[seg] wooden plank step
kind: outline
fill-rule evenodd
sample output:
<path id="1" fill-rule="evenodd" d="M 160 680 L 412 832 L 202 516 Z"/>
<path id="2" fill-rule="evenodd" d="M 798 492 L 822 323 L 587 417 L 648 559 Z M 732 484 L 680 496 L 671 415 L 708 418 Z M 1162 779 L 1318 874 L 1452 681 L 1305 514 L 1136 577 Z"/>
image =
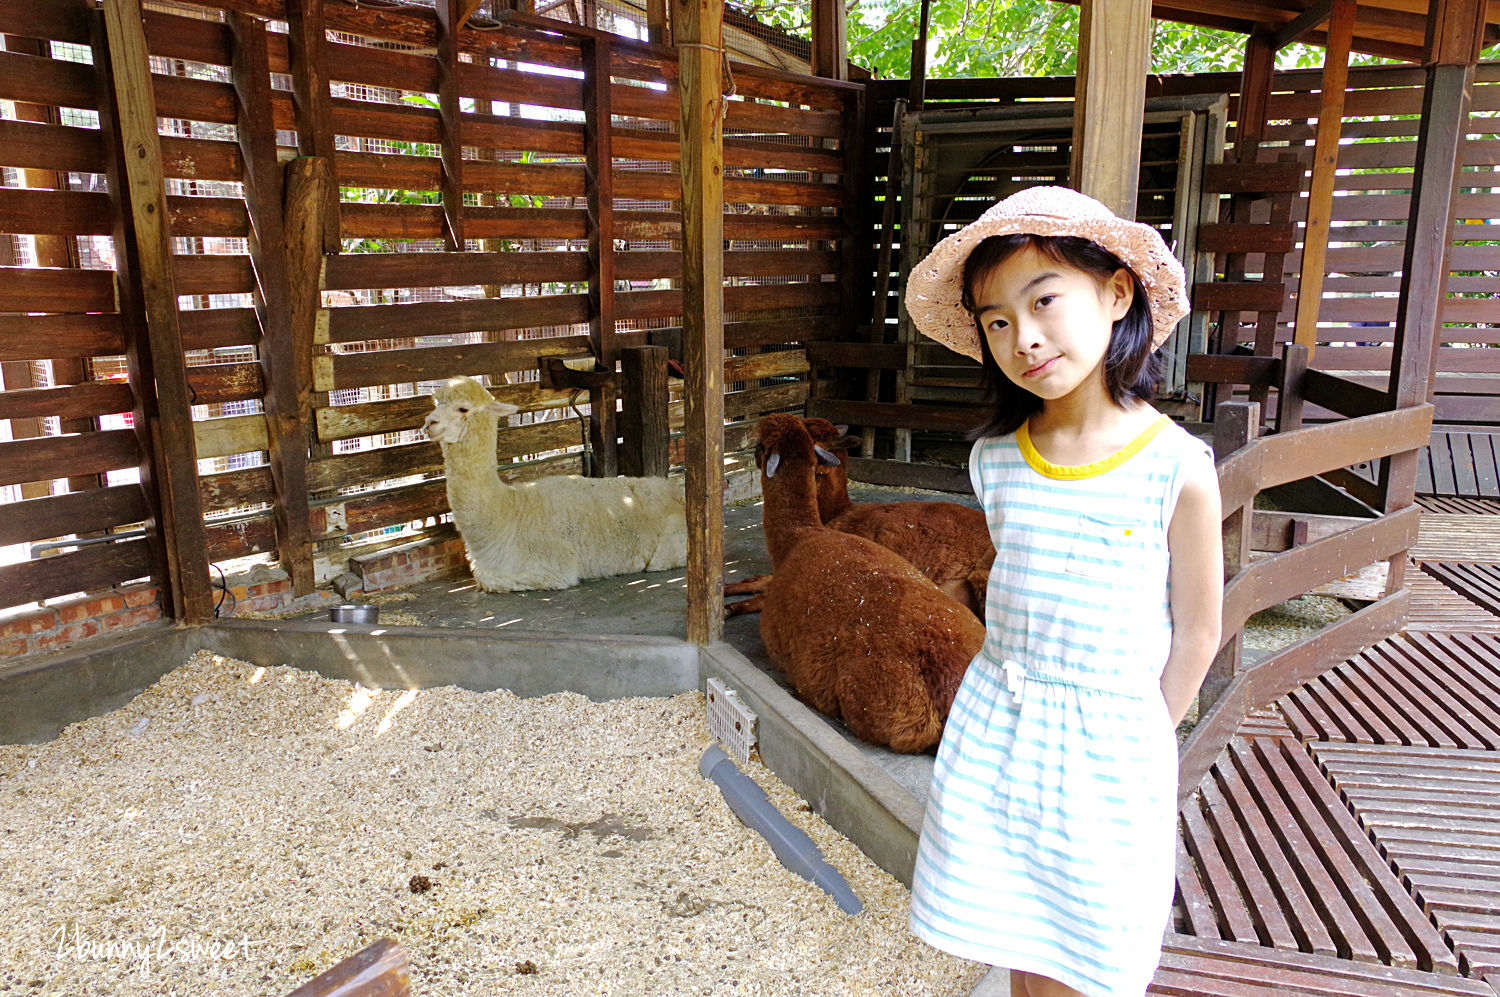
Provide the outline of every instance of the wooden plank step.
<path id="1" fill-rule="evenodd" d="M 1435 561 L 1448 562 L 1500 562 L 1500 529 L 1496 528 L 1495 520 L 1486 514 L 1451 514 L 1434 513 L 1423 515 L 1420 522 L 1418 540 L 1411 552 L 1412 559 L 1423 562 Z"/>
<path id="2" fill-rule="evenodd" d="M 1500 811 L 1500 756 L 1491 751 L 1466 751 L 1438 748 L 1312 744 L 1318 762 L 1425 910 L 1457 951 L 1463 973 L 1473 976 L 1500 973 L 1500 820 L 1485 816 Z M 1464 875 L 1477 854 L 1485 860 L 1477 867 L 1488 875 Z"/>
<path id="3" fill-rule="evenodd" d="M 1411 630 L 1381 642 L 1277 701 L 1292 731 L 1300 740 L 1378 745 L 1412 745 L 1434 748 L 1500 750 L 1500 671 L 1487 662 L 1500 661 L 1500 635 Z"/>
<path id="4" fill-rule="evenodd" d="M 1148 994 L 1168 997 L 1352 997 L 1494 997 L 1495 990 L 1481 980 L 1375 965 L 1318 955 L 1273 950 L 1215 939 L 1169 934 L 1164 938 L 1161 962 Z"/>

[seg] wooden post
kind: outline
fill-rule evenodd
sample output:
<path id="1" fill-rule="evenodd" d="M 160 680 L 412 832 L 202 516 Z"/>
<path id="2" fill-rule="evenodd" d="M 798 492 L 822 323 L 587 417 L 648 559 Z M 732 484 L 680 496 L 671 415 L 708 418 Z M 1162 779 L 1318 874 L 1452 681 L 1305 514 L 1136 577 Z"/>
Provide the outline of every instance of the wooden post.
<path id="1" fill-rule="evenodd" d="M 652 44 L 663 45 L 670 44 L 666 0 L 646 0 L 647 38 Z"/>
<path id="2" fill-rule="evenodd" d="M 1485 4 L 1479 0 L 1440 0 L 1429 15 L 1426 80 L 1410 202 L 1394 341 L 1390 398 L 1393 409 L 1424 403 L 1431 397 L 1442 339 L 1441 308 L 1446 295 L 1453 224 L 1453 194 L 1459 182 L 1472 95 L 1474 69 L 1484 28 Z M 1383 511 L 1388 513 L 1407 507 L 1414 501 L 1419 450 L 1382 460 L 1379 476 Z M 1405 554 L 1390 561 L 1386 592 L 1394 592 L 1404 584 Z"/>
<path id="3" fill-rule="evenodd" d="M 299 155 L 324 159 L 330 170 L 334 170 L 334 130 L 331 119 L 330 95 L 325 62 L 326 35 L 323 13 L 323 0 L 285 0 L 289 50 Z M 324 193 L 326 202 L 320 214 L 323 226 L 322 249 L 324 253 L 336 254 L 341 250 L 338 183 L 329 182 Z"/>
<path id="4" fill-rule="evenodd" d="M 592 349 L 600 369 L 612 372 L 616 369 L 617 353 L 615 310 L 615 255 L 611 88 L 612 46 L 605 38 L 591 35 L 581 39 L 584 75 L 582 104 L 587 124 L 583 132 L 587 197 L 590 335 Z M 612 477 L 619 473 L 617 443 L 619 422 L 616 410 L 617 392 L 613 378 L 590 391 L 590 440 L 593 457 L 593 477 Z"/>
<path id="5" fill-rule="evenodd" d="M 925 87 L 927 67 L 927 47 L 929 36 L 930 12 L 931 0 L 921 0 L 917 38 L 913 41 L 908 98 L 911 110 L 916 111 L 921 109 L 925 101 Z"/>
<path id="6" fill-rule="evenodd" d="M 278 558 L 289 575 L 295 596 L 310 595 L 315 588 L 307 490 L 308 432 L 298 405 L 296 370 L 299 361 L 292 337 L 286 242 L 283 226 L 283 169 L 277 161 L 266 22 L 247 14 L 230 10 L 227 19 L 233 41 L 232 78 L 237 100 L 237 136 L 244 168 L 244 197 L 251 223 L 249 246 L 255 277 L 254 303 L 262 333 L 259 354 L 266 390 L 264 399 L 271 473 L 274 486 L 273 517 L 276 524 Z"/>
<path id="7" fill-rule="evenodd" d="M 1321 81 L 1322 88 L 1299 278 L 1295 324 L 1295 342 L 1308 346 L 1310 359 L 1315 349 L 1318 317 L 1324 274 L 1348 75 L 1348 62 L 1356 14 L 1356 0 L 1334 0 Z"/>
<path id="8" fill-rule="evenodd" d="M 458 34 L 466 14 L 461 10 L 462 0 L 436 0 L 437 28 L 436 52 L 440 125 L 440 148 L 443 167 L 442 174 L 443 233 L 449 251 L 463 251 L 465 247 L 463 215 L 463 170 L 461 112 L 459 97 L 459 55 Z"/>
<path id="9" fill-rule="evenodd" d="M 722 31 L 723 5 L 717 0 L 673 0 L 673 22 L 679 63 L 680 131 L 682 188 L 683 314 L 687 520 L 689 533 L 687 640 L 701 644 L 719 641 L 723 634 L 723 359 L 723 122 L 725 106 L 721 82 L 723 67 Z"/>
<path id="10" fill-rule="evenodd" d="M 843 0 L 811 0 L 811 75 L 844 81 L 848 79 L 848 61 L 846 15 Z"/>
<path id="11" fill-rule="evenodd" d="M 1101 201 L 1119 216 L 1129 219 L 1135 218 L 1144 116 L 1145 87 L 1150 57 L 1151 0 L 1082 0 L 1081 7 L 1070 175 L 1072 187 Z"/>
<path id="12" fill-rule="evenodd" d="M 1213 445 L 1216 459 L 1222 460 L 1231 453 L 1255 439 L 1260 425 L 1260 405 L 1253 402 L 1222 402 L 1215 413 Z M 1238 509 L 1225 510 L 1222 529 L 1224 565 L 1224 576 L 1226 583 L 1248 564 L 1252 536 L 1253 496 L 1251 500 Z M 1203 715 L 1223 692 L 1240 668 L 1243 634 L 1241 630 L 1225 636 L 1225 642 L 1211 664 L 1199 694 L 1199 715 Z"/>
<path id="13" fill-rule="evenodd" d="M 161 535 L 168 564 L 173 616 L 183 623 L 201 623 L 213 618 L 212 598 L 187 377 L 179 324 L 172 252 L 154 94 L 139 0 L 105 0 L 103 7 L 109 78 L 113 81 L 111 116 L 123 148 L 123 176 L 111 176 L 111 191 L 121 198 L 121 229 L 117 229 L 117 266 L 123 293 L 135 299 L 129 306 L 142 316 L 149 341 L 148 356 L 140 356 L 138 343 L 131 370 L 132 383 L 156 386 L 155 408 L 144 413 L 156 461 L 154 485 L 159 495 L 160 519 L 155 524 Z"/>
<path id="14" fill-rule="evenodd" d="M 1264 138 L 1268 115 L 1268 107 L 1273 84 L 1275 49 L 1272 37 L 1268 32 L 1258 31 L 1251 34 L 1247 41 L 1237 109 L 1234 155 L 1237 162 L 1250 163 L 1257 161 L 1259 147 Z"/>
<path id="15" fill-rule="evenodd" d="M 668 368 L 669 352 L 666 346 L 627 347 L 620 351 L 621 370 L 623 381 L 621 423 L 622 447 L 619 454 L 620 472 L 628 476 L 663 477 L 667 475 L 670 464 L 670 429 L 668 417 Z"/>
<path id="16" fill-rule="evenodd" d="M 1305 396 L 1304 391 L 1304 381 L 1308 366 L 1308 350 L 1304 345 L 1295 343 L 1283 344 L 1281 374 L 1278 386 L 1278 400 L 1276 420 L 1276 432 L 1285 433 L 1301 428 Z"/>

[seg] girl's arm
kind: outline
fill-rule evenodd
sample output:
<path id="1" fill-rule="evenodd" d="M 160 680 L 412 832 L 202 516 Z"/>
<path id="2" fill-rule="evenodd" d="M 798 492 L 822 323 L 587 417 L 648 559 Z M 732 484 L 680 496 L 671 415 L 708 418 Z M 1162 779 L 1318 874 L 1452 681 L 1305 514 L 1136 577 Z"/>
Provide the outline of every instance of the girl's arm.
<path id="1" fill-rule="evenodd" d="M 1211 462 L 1196 463 L 1180 494 L 1168 531 L 1173 632 L 1169 656 L 1161 677 L 1161 688 L 1174 726 L 1183 719 L 1220 645 L 1223 577 L 1220 494 L 1217 477 Z"/>

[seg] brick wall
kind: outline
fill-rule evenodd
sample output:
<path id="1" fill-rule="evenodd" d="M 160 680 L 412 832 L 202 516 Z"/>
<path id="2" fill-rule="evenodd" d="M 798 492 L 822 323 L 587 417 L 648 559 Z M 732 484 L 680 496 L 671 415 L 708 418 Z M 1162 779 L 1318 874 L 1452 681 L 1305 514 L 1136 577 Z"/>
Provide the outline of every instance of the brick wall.
<path id="1" fill-rule="evenodd" d="M 440 537 L 384 550 L 352 559 L 351 568 L 361 581 L 361 590 L 367 593 L 405 586 L 432 579 L 448 577 L 467 573 L 466 551 L 462 539 L 456 536 Z"/>
<path id="2" fill-rule="evenodd" d="M 157 586 L 148 583 L 119 589 L 108 593 L 61 602 L 21 616 L 0 621 L 0 660 L 42 651 L 56 650 L 79 641 L 140 626 L 163 618 Z"/>

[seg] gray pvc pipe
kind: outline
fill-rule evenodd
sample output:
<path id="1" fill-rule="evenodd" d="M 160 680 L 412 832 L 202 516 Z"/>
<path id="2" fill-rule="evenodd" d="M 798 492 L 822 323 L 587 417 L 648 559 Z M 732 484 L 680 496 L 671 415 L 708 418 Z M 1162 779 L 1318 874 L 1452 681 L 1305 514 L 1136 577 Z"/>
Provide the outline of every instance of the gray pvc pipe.
<path id="1" fill-rule="evenodd" d="M 718 745 L 714 744 L 707 749 L 700 763 L 700 773 L 717 784 L 733 812 L 749 827 L 765 838 L 782 864 L 805 879 L 814 883 L 832 896 L 844 912 L 853 915 L 862 912 L 862 903 L 839 872 L 824 860 L 817 846 L 808 835 L 792 824 L 770 802 L 765 793 L 755 781 L 742 773 Z"/>

